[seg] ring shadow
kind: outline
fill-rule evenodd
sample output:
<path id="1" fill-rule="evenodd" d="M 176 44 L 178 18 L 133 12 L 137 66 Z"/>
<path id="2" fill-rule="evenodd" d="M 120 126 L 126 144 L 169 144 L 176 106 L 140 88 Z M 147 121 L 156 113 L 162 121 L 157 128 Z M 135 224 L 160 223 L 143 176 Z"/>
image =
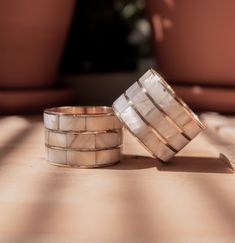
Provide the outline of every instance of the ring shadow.
<path id="1" fill-rule="evenodd" d="M 105 167 L 105 169 L 120 170 L 135 170 L 151 168 L 155 167 L 158 171 L 165 172 L 182 172 L 205 173 L 227 173 L 231 174 L 235 172 L 233 170 L 230 165 L 230 164 L 221 158 L 203 157 L 177 156 L 173 158 L 167 163 L 162 163 L 155 159 L 150 157 L 130 155 L 124 155 L 120 163 L 113 166 Z"/>

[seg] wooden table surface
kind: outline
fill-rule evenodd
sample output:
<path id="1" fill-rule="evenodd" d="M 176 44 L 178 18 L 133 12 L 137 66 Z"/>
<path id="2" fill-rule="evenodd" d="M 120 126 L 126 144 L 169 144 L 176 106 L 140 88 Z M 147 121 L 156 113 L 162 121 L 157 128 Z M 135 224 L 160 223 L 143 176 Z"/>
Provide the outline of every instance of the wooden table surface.
<path id="1" fill-rule="evenodd" d="M 75 169 L 56 167 L 48 164 L 44 159 L 44 135 L 42 123 L 39 117 L 8 116 L 0 118 L 0 242 L 6 243 L 35 242 L 56 243 L 60 242 L 71 243 L 79 242 L 104 243 L 148 243 L 209 242 L 217 243 L 235 242 L 235 176 L 226 159 L 220 157 L 220 151 L 216 145 L 223 146 L 223 142 L 213 142 L 205 132 L 199 136 L 186 147 L 173 159 L 169 165 L 163 165 L 151 158 L 147 157 L 148 155 L 131 135 L 125 132 L 124 151 L 126 155 L 119 165 L 98 169 Z"/>

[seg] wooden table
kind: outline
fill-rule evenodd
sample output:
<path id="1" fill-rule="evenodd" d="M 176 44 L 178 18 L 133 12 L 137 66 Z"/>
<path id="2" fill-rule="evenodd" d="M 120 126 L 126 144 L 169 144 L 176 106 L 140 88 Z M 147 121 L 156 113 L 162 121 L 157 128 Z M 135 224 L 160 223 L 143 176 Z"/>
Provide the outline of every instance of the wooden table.
<path id="1" fill-rule="evenodd" d="M 172 160 L 170 164 L 165 166 L 151 158 L 145 156 L 149 156 L 132 136 L 126 132 L 124 142 L 125 146 L 124 153 L 133 155 L 126 155 L 121 163 L 115 166 L 99 169 L 75 169 L 56 167 L 48 164 L 44 159 L 44 136 L 42 122 L 39 117 L 27 117 L 13 116 L 0 118 L 0 216 L 0 242 L 6 243 L 37 242 L 55 243 L 59 242 L 72 243 L 79 242 L 106 243 L 144 243 L 211 242 L 216 243 L 235 242 L 235 175 L 226 160 L 220 158 L 220 151 L 205 133 L 200 135 Z M 223 146 L 222 142 L 217 142 L 217 146 Z"/>

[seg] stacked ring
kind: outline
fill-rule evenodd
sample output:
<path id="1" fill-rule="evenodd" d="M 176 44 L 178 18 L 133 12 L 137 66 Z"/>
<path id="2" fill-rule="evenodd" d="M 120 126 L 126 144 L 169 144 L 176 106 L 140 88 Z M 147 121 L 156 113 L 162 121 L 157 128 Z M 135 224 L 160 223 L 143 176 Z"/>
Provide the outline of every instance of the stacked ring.
<path id="1" fill-rule="evenodd" d="M 199 119 L 191 110 L 175 93 L 167 83 L 158 73 L 151 69 L 148 71 L 123 94 L 113 103 L 113 109 L 118 117 L 127 128 L 145 147 L 155 157 L 164 162 L 170 159 L 194 138 L 201 130 L 205 128 Z"/>
<path id="2" fill-rule="evenodd" d="M 44 110 L 45 141 L 46 151 L 46 159 L 51 163 L 62 166 L 81 167 L 87 168 L 94 167 L 99 167 L 114 164 L 120 161 L 121 156 L 122 134 L 122 126 L 110 107 L 99 107 L 57 107 Z"/>

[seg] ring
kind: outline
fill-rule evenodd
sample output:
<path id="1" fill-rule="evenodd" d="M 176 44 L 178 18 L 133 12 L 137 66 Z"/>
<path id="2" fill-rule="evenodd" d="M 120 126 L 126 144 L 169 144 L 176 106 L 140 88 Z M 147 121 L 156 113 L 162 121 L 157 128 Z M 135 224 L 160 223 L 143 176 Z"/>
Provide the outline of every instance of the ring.
<path id="1" fill-rule="evenodd" d="M 113 104 L 113 110 L 125 126 L 144 146 L 155 157 L 162 161 L 167 161 L 185 146 L 205 127 L 189 107 L 176 95 L 174 91 L 160 75 L 155 71 L 151 69 L 146 72 L 142 77 L 124 92 Z"/>
<path id="2" fill-rule="evenodd" d="M 46 160 L 55 165 L 70 167 L 75 167 L 90 168 L 110 165 L 119 162 L 121 158 L 122 136 L 122 124 L 116 116 L 111 107 L 99 106 L 84 106 L 73 107 L 57 107 L 46 109 L 44 113 L 45 141 L 46 153 Z"/>

